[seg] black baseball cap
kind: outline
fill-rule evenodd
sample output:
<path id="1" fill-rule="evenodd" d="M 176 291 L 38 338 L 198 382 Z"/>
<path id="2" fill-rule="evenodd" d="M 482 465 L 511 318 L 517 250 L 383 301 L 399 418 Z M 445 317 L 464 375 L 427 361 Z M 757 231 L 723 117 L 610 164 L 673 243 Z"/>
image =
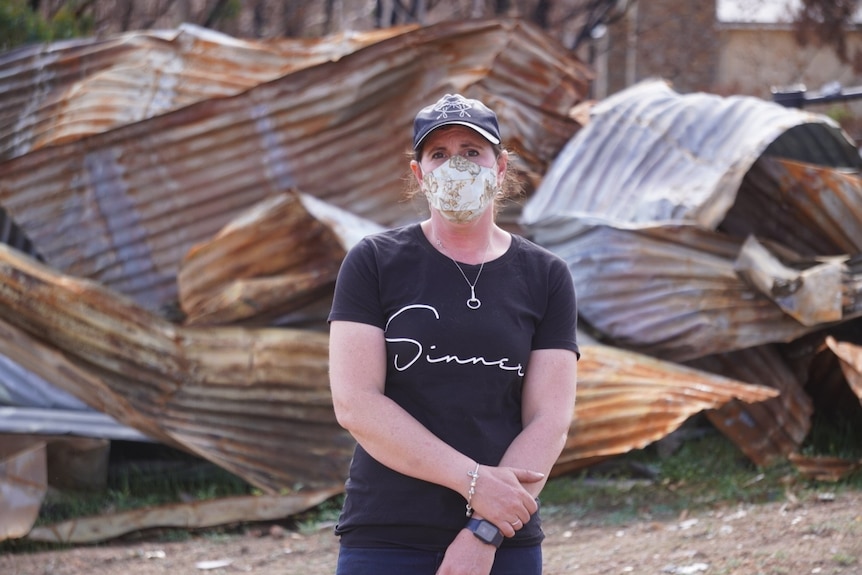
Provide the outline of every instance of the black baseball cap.
<path id="1" fill-rule="evenodd" d="M 500 144 L 501 140 L 497 118 L 496 114 L 479 100 L 466 98 L 459 94 L 446 94 L 435 103 L 420 110 L 414 120 L 414 127 L 413 150 L 417 149 L 428 134 L 437 128 L 446 125 L 461 125 L 471 128 L 493 144 Z"/>

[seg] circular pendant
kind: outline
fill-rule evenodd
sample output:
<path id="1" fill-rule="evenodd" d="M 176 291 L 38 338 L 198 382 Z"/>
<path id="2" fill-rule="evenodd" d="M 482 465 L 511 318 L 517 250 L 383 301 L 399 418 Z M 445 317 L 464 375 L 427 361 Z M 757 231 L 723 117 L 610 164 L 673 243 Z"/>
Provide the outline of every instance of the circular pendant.
<path id="1" fill-rule="evenodd" d="M 467 300 L 466 304 L 469 309 L 474 310 L 478 309 L 481 305 L 481 303 L 479 299 L 474 297 L 472 297 Z"/>

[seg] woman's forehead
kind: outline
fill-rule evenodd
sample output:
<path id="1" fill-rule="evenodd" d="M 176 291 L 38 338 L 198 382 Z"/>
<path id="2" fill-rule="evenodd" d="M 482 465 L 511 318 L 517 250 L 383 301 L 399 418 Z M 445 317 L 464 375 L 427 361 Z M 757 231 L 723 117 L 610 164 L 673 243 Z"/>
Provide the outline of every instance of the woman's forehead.
<path id="1" fill-rule="evenodd" d="M 474 130 L 465 126 L 455 125 L 447 125 L 435 129 L 425 138 L 424 149 L 430 149 L 435 147 L 448 146 L 461 146 L 466 145 L 491 147 L 490 142 Z"/>

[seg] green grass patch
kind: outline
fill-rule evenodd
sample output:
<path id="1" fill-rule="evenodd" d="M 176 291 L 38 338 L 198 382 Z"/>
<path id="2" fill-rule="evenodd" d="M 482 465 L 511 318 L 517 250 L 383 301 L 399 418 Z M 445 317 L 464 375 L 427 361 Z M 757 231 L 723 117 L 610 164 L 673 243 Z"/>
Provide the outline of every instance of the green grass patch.
<path id="1" fill-rule="evenodd" d="M 120 457 L 111 463 L 105 489 L 97 491 L 60 491 L 50 488 L 43 501 L 35 526 L 50 525 L 78 518 L 103 515 L 139 509 L 179 503 L 255 494 L 260 491 L 219 466 L 186 453 L 162 446 L 144 446 L 145 456 L 128 458 Z M 184 541 L 193 535 L 189 530 L 166 528 L 128 534 L 121 539 L 128 540 L 140 538 L 163 541 Z M 30 552 L 49 549 L 61 549 L 69 546 L 21 540 L 0 541 L 0 552 Z M 203 530 L 202 534 L 208 536 L 236 532 L 236 525 Z"/>
<path id="2" fill-rule="evenodd" d="M 109 475 L 107 489 L 96 492 L 65 492 L 50 490 L 44 501 L 36 525 L 52 524 L 74 518 L 118 512 L 182 502 L 205 500 L 251 494 L 257 491 L 243 480 L 212 463 L 169 450 L 162 450 L 158 459 L 129 461 L 116 465 Z"/>
<path id="3" fill-rule="evenodd" d="M 717 432 L 711 432 L 698 439 L 686 441 L 679 450 L 667 457 L 661 458 L 653 446 L 625 454 L 575 475 L 556 478 L 549 481 L 542 495 L 543 505 L 546 514 L 560 513 L 582 523 L 597 525 L 620 524 L 636 520 L 666 519 L 675 517 L 685 512 L 741 503 L 764 503 L 783 500 L 790 489 L 796 497 L 804 497 L 806 493 L 822 490 L 824 484 L 803 479 L 788 461 L 766 468 L 756 467 L 729 439 Z M 828 484 L 830 492 L 845 489 L 862 489 L 862 473 L 857 473 L 840 482 Z"/>

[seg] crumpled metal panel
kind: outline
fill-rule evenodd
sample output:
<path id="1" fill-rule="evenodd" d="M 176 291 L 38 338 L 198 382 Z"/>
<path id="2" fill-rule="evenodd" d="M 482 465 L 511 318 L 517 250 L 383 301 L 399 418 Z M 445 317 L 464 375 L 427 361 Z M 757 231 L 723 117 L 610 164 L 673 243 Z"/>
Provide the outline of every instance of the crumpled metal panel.
<path id="1" fill-rule="evenodd" d="M 44 148 L 0 164 L 0 202 L 52 267 L 73 275 L 93 279 L 155 311 L 176 301 L 176 277 L 181 260 L 192 246 L 208 240 L 234 216 L 265 198 L 292 187 L 386 226 L 418 219 L 417 205 L 402 201 L 409 139 L 414 111 L 446 92 L 457 91 L 483 98 L 500 113 L 505 140 L 520 152 L 524 170 L 542 173 L 578 126 L 566 113 L 586 95 L 590 76 L 587 67 L 537 28 L 520 20 L 452 22 L 399 34 L 333 60 L 290 73 L 227 98 L 216 98 L 49 149 Z"/>
<path id="2" fill-rule="evenodd" d="M 78 411 L 88 409 L 87 405 L 73 395 L 58 390 L 47 381 L 19 365 L 7 357 L 0 355 L 0 406 L 27 406 L 51 409 Z"/>
<path id="3" fill-rule="evenodd" d="M 27 535 L 26 540 L 60 544 L 92 544 L 115 538 L 136 531 L 161 528 L 199 529 L 221 525 L 254 522 L 280 521 L 313 508 L 341 492 L 340 487 L 281 495 L 255 495 L 219 498 L 212 500 L 201 500 L 116 512 L 98 516 L 74 518 L 63 522 L 35 527 Z M 197 569 L 203 570 L 216 568 L 198 564 Z"/>
<path id="4" fill-rule="evenodd" d="M 595 105 L 590 121 L 565 147 L 522 212 L 522 222 L 536 241 L 561 255 L 568 262 L 579 296 L 579 314 L 604 342 L 665 359 L 703 365 L 716 373 L 780 389 L 785 397 L 751 406 L 733 403 L 711 414 L 711 420 L 756 462 L 765 463 L 795 451 L 809 430 L 812 402 L 801 389 L 809 380 L 793 380 L 785 359 L 768 350 L 770 344 L 789 343 L 805 335 L 860 316 L 860 274 L 854 260 L 862 234 L 858 172 L 862 164 L 856 147 L 831 119 L 752 98 L 696 94 L 678 95 L 662 82 L 645 82 Z"/>
<path id="5" fill-rule="evenodd" d="M 816 456 L 806 456 L 796 453 L 792 453 L 788 458 L 802 476 L 819 481 L 837 482 L 854 473 L 862 468 L 862 460 L 850 460 L 838 457 Z"/>
<path id="6" fill-rule="evenodd" d="M 48 443 L 54 443 L 57 436 L 66 436 L 104 440 L 117 440 L 150 443 L 152 439 L 133 428 L 119 423 L 116 419 L 106 414 L 93 410 L 49 408 L 15 407 L 0 405 L 0 434 L 23 434 L 33 436 L 54 436 L 47 438 Z M 65 393 L 55 385 L 52 391 L 56 394 Z"/>
<path id="7" fill-rule="evenodd" d="M 322 296 L 331 294 L 340 265 L 347 251 L 360 237 L 384 229 L 307 195 L 288 190 L 284 193 L 265 200 L 231 222 L 209 242 L 193 247 L 184 259 L 177 279 L 184 325 L 279 325 L 283 316 L 298 312 Z"/>
<path id="8" fill-rule="evenodd" d="M 559 226 L 560 219 L 601 218 L 616 223 L 652 224 L 669 221 L 694 223 L 707 229 L 716 229 L 734 202 L 744 176 L 759 157 L 769 149 L 778 150 L 777 141 L 792 140 L 795 159 L 816 158 L 821 165 L 861 168 L 862 162 L 852 141 L 826 116 L 783 107 L 757 98 L 740 96 L 724 98 L 710 94 L 677 94 L 663 81 L 648 81 L 616 94 L 592 107 L 590 122 L 568 142 L 523 210 L 523 223 L 536 229 L 550 220 Z M 805 124 L 804 140 L 792 129 Z"/>
<path id="9" fill-rule="evenodd" d="M 749 284 L 780 307 L 782 311 L 801 324 L 807 326 L 825 325 L 849 319 L 857 313 L 857 307 L 851 303 L 859 298 L 858 279 L 851 274 L 847 256 L 827 258 L 809 258 L 791 257 L 780 245 L 771 250 L 754 236 L 750 236 L 742 245 L 734 265 L 735 271 Z M 786 256 L 787 262 L 780 259 L 779 254 Z"/>
<path id="10" fill-rule="evenodd" d="M 703 94 L 677 95 L 662 82 L 645 82 L 595 105 L 591 122 L 567 144 L 524 209 L 522 221 L 535 240 L 566 258 L 579 292 L 579 312 L 588 323 L 614 343 L 663 358 L 679 361 L 792 339 L 823 324 L 803 325 L 774 306 L 778 297 L 753 289 L 740 270 L 727 264 L 737 261 L 747 236 L 727 234 L 723 222 L 744 221 L 734 207 L 745 174 L 766 149 L 780 149 L 775 143 L 787 139 L 796 145 L 784 145 L 799 157 L 809 146 L 812 157 L 827 158 L 831 165 L 859 167 L 862 163 L 854 146 L 829 118 L 795 110 L 753 98 L 725 98 Z M 771 232 L 778 255 L 791 251 L 780 245 L 782 237 L 800 232 L 798 227 L 782 229 L 782 215 L 774 223 L 770 215 L 781 211 L 798 192 L 783 190 L 772 195 L 770 204 L 760 201 L 760 211 L 747 213 L 747 233 Z M 824 217 L 819 210 L 852 193 L 825 195 L 820 188 L 809 191 L 812 201 L 799 200 L 812 223 Z M 792 128 L 805 124 L 807 141 L 796 142 Z M 841 320 L 859 315 L 856 305 L 847 305 Z M 858 288 L 850 277 L 846 288 L 852 301 Z M 845 217 L 844 234 L 853 234 L 854 220 Z M 810 313 L 807 317 L 835 319 L 832 308 L 825 314 Z M 862 235 L 862 221 L 855 220 L 855 235 Z M 680 235 L 686 225 L 685 236 L 668 241 L 670 233 Z"/>
<path id="11" fill-rule="evenodd" d="M 703 371 L 629 352 L 608 346 L 588 344 L 581 348 L 574 420 L 563 451 L 552 471 L 554 475 L 566 473 L 588 466 L 604 458 L 642 448 L 674 431 L 691 416 L 701 411 L 717 408 L 733 400 L 749 403 L 763 402 L 779 395 L 776 390 L 763 386 L 747 384 Z"/>
<path id="12" fill-rule="evenodd" d="M 310 488 L 327 488 L 342 485 L 354 444 L 352 438 L 334 420 L 328 381 L 328 336 L 303 330 L 260 328 L 179 328 L 97 284 L 65 276 L 0 246 L 0 287 L 0 351 L 104 413 L 162 443 L 190 451 L 217 464 L 271 494 L 300 484 Z"/>
<path id="13" fill-rule="evenodd" d="M 778 341 L 790 341 L 817 328 L 800 324 L 741 278 L 734 268 L 735 258 L 743 242 L 722 234 L 689 225 L 675 225 L 635 227 L 614 226 L 600 221 L 596 224 L 589 222 L 578 229 L 570 225 L 543 229 L 538 239 L 566 260 L 574 279 L 578 295 L 579 319 L 601 332 L 603 341 L 663 359 L 681 362 L 708 355 L 743 349 Z"/>
<path id="14" fill-rule="evenodd" d="M 763 383 L 780 392 L 780 396 L 753 404 L 732 401 L 706 413 L 713 425 L 736 444 L 743 453 L 758 465 L 770 465 L 794 452 L 804 440 L 811 428 L 811 418 L 814 408 L 811 398 L 806 393 L 801 382 L 774 345 L 764 345 L 734 352 L 718 354 L 700 358 L 686 364 L 707 372 L 715 373 L 748 383 Z"/>
<path id="15" fill-rule="evenodd" d="M 723 232 L 736 237 L 745 237 L 753 233 L 762 239 L 775 241 L 803 256 L 822 256 L 862 253 L 862 234 L 859 229 L 862 218 L 862 178 L 858 169 L 847 170 L 763 155 L 754 164 L 743 180 L 735 202 L 719 226 Z"/>
<path id="16" fill-rule="evenodd" d="M 60 144 L 169 112 L 203 100 L 230 96 L 298 69 L 338 58 L 361 47 L 407 30 L 399 28 L 363 33 L 345 33 L 324 39 L 285 39 L 274 41 L 254 41 L 238 39 L 190 24 L 185 24 L 175 30 L 151 30 L 130 32 L 102 39 L 79 39 L 49 44 L 33 44 L 0 54 L 0 161 L 21 155 L 45 146 Z"/>

